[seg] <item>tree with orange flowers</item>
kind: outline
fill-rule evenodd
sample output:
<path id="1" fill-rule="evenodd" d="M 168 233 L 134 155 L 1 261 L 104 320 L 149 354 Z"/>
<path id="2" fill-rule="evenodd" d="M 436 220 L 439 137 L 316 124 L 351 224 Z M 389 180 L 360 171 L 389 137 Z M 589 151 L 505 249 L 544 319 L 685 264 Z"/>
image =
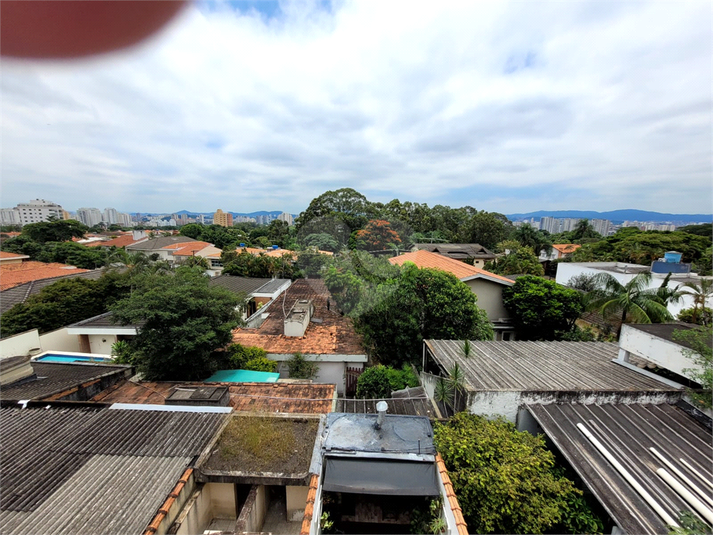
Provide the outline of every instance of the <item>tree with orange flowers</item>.
<path id="1" fill-rule="evenodd" d="M 379 251 L 388 249 L 390 245 L 397 245 L 401 244 L 401 239 L 396 231 L 393 230 L 389 222 L 385 220 L 370 220 L 364 229 L 360 230 L 356 233 L 357 242 L 360 249 L 364 249 L 370 251 Z"/>

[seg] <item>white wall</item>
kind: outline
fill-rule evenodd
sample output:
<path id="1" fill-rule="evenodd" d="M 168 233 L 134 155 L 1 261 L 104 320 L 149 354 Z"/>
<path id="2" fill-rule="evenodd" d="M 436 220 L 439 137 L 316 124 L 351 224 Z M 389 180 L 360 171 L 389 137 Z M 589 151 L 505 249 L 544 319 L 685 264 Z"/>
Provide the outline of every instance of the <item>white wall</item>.
<path id="1" fill-rule="evenodd" d="M 313 355 L 305 354 L 305 360 L 318 362 L 318 373 L 312 382 L 324 384 L 336 384 L 338 394 L 344 394 L 346 385 L 346 367 L 353 368 L 363 369 L 366 357 L 355 355 L 356 361 L 346 361 L 351 356 L 345 355 L 340 356 L 328 355 Z M 281 378 L 289 378 L 288 368 L 286 361 L 290 359 L 293 355 L 289 354 L 268 354 L 267 357 L 278 362 L 278 368 Z"/>
<path id="2" fill-rule="evenodd" d="M 305 486 L 286 486 L 286 517 L 288 521 L 301 521 L 304 515 L 309 487 Z"/>
<path id="3" fill-rule="evenodd" d="M 79 341 L 79 337 L 75 335 L 69 335 L 66 327 L 51 332 L 40 335 L 40 342 L 43 351 L 56 351 L 81 352 Z"/>
<path id="4" fill-rule="evenodd" d="M 116 335 L 100 335 L 89 335 L 89 340 L 91 353 L 98 354 L 111 355 L 112 345 L 118 340 Z"/>
<path id="5" fill-rule="evenodd" d="M 210 499 L 210 490 L 203 487 L 203 490 L 196 490 L 177 520 L 179 526 L 176 535 L 189 535 L 202 534 L 205 529 L 209 526 L 212 519 L 212 515 Z"/>
<path id="6" fill-rule="evenodd" d="M 694 369 L 702 373 L 702 368 L 694 363 L 684 352 L 684 348 L 676 343 L 663 339 L 624 324 L 621 334 L 619 343 L 620 349 L 620 358 L 625 361 L 629 361 L 626 353 L 631 353 L 682 376 L 689 376 L 685 369 Z"/>
<path id="7" fill-rule="evenodd" d="M 30 350 L 36 349 L 41 350 L 42 348 L 37 328 L 29 331 L 5 338 L 0 341 L 0 357 L 26 356 L 30 354 Z"/>

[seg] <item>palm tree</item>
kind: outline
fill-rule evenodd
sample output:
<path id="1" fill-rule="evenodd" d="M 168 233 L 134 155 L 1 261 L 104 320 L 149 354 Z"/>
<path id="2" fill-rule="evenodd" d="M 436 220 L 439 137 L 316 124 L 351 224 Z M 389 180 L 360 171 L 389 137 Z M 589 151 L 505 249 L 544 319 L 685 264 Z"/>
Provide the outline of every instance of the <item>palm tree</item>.
<path id="1" fill-rule="evenodd" d="M 656 293 L 659 298 L 664 306 L 668 306 L 669 303 L 676 303 L 680 302 L 683 297 L 686 294 L 678 288 L 674 289 L 667 287 L 671 277 L 671 272 L 665 278 L 659 288 L 658 288 Z"/>
<path id="2" fill-rule="evenodd" d="M 622 325 L 629 319 L 639 323 L 658 323 L 670 321 L 672 317 L 658 293 L 661 288 L 654 289 L 650 288 L 651 275 L 648 271 L 637 275 L 624 285 L 609 273 L 602 273 L 593 278 L 598 287 L 586 295 L 587 310 L 595 310 L 599 312 L 605 317 L 620 315 Z M 620 326 L 616 336 L 620 336 L 621 328 Z"/>
<path id="3" fill-rule="evenodd" d="M 707 278 L 701 278 L 699 283 L 691 282 L 683 283 L 681 291 L 684 294 L 692 296 L 694 303 L 692 317 L 692 322 L 697 323 L 699 311 L 704 309 L 707 300 L 713 297 L 713 279 Z"/>
<path id="4" fill-rule="evenodd" d="M 434 397 L 435 401 L 444 403 L 445 407 L 453 407 L 453 390 L 449 382 L 445 379 L 439 378 L 435 386 L 434 391 Z"/>

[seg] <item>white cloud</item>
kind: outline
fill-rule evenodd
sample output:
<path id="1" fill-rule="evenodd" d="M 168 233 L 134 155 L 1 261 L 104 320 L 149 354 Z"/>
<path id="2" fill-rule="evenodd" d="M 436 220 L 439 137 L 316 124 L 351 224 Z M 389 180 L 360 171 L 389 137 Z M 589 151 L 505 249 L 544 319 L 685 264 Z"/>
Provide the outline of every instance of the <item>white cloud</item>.
<path id="1" fill-rule="evenodd" d="M 50 198 L 73 210 L 80 206 L 109 206 L 136 211 L 282 209 L 297 212 L 322 191 L 350 185 L 374 200 L 398 199 L 476 207 L 510 213 L 541 209 L 596 209 L 636 208 L 687 213 L 711 212 L 711 35 L 709 3 L 465 3 L 359 2 L 336 3 L 329 11 L 311 3 L 284 4 L 278 17 L 193 6 L 165 32 L 139 48 L 116 55 L 68 64 L 2 62 L 2 204 L 6 206 L 38 197 Z"/>

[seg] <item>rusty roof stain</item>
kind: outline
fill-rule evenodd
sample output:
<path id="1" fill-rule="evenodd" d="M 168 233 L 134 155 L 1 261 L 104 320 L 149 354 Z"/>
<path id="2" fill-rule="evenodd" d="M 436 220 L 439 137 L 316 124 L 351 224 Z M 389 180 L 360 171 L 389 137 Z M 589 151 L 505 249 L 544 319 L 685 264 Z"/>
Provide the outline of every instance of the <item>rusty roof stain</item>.
<path id="1" fill-rule="evenodd" d="M 79 273 L 88 272 L 89 270 L 59 263 L 46 263 L 35 261 L 25 261 L 20 263 L 0 265 L 0 290 L 5 290 L 28 282 Z"/>
<path id="2" fill-rule="evenodd" d="M 235 411 L 257 413 L 323 414 L 331 412 L 336 386 L 332 384 L 294 383 L 198 383 L 172 382 L 134 382 L 125 380 L 105 390 L 93 397 L 90 401 L 106 403 L 154 404 L 164 405 L 173 388 L 181 386 L 194 386 L 217 385 L 229 387 L 230 405 Z"/>
<path id="3" fill-rule="evenodd" d="M 355 331 L 350 318 L 341 315 L 336 309 L 336 304 L 332 300 L 330 310 L 327 309 L 327 301 L 330 295 L 323 281 L 318 279 L 297 279 L 284 294 L 284 308 L 281 297 L 266 310 L 270 315 L 258 329 L 236 329 L 233 334 L 233 341 L 242 345 L 260 347 L 273 354 L 288 354 L 298 352 L 309 354 L 362 355 L 366 353 L 361 345 L 361 338 Z M 321 324 L 310 322 L 303 337 L 288 337 L 284 335 L 284 318 L 296 301 L 306 299 L 312 301 L 315 308 L 314 317 L 322 320 Z"/>

